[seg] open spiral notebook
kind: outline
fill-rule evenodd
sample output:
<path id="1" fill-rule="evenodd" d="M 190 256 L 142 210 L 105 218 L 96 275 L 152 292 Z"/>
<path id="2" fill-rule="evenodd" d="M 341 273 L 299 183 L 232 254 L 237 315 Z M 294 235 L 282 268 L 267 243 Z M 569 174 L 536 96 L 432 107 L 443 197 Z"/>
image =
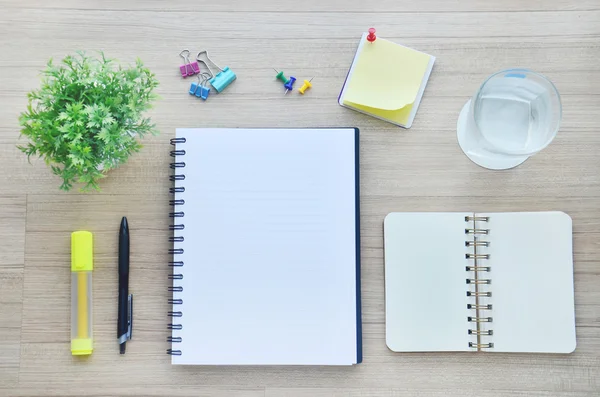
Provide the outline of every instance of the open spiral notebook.
<path id="1" fill-rule="evenodd" d="M 391 350 L 401 352 L 436 351 L 469 351 L 555 353 L 571 353 L 576 346 L 573 273 L 572 219 L 563 212 L 483 213 L 389 213 L 384 223 L 386 319 L 386 342 Z"/>
<path id="2" fill-rule="evenodd" d="M 173 364 L 227 365 L 352 365 L 362 361 L 360 294 L 358 130 L 353 128 L 324 128 L 320 129 L 178 129 L 173 140 L 172 210 L 172 285 L 168 288 L 173 291 L 169 340 Z"/>

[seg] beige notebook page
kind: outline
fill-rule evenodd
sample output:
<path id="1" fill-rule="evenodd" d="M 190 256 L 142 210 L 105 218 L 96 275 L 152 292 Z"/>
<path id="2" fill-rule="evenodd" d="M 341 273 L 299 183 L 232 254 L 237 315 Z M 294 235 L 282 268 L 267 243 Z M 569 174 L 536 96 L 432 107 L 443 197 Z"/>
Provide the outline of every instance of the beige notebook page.
<path id="1" fill-rule="evenodd" d="M 530 213 L 477 213 L 478 216 L 490 217 L 488 222 L 479 222 L 478 227 L 484 227 L 490 230 L 488 237 L 491 246 L 480 251 L 491 254 L 485 265 L 491 266 L 491 272 L 485 276 L 492 280 L 490 287 L 492 310 L 485 315 L 493 317 L 493 322 L 485 325 L 494 331 L 490 338 L 484 338 L 483 342 L 493 342 L 494 347 L 488 351 L 499 352 L 570 353 L 576 348 L 574 301 L 572 238 L 572 220 L 567 214 L 560 212 L 532 212 Z"/>
<path id="2" fill-rule="evenodd" d="M 387 215 L 384 222 L 386 318 L 386 343 L 391 350 L 399 352 L 448 351 L 473 351 L 467 344 L 474 339 L 467 334 L 470 324 L 466 321 L 469 315 L 466 279 L 465 240 L 466 217 L 474 213 L 464 213 L 392 213 Z"/>

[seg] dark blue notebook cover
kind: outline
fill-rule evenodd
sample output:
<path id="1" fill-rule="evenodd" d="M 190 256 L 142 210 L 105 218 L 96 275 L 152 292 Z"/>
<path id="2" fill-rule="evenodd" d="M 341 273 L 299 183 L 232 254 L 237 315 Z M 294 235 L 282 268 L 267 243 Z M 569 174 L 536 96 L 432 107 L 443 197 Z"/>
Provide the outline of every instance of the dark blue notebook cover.
<path id="1" fill-rule="evenodd" d="M 357 363 L 361 363 L 363 358 L 362 347 L 362 327 L 361 304 L 361 270 L 360 265 L 361 261 L 360 242 L 360 186 L 359 147 L 359 129 L 355 127 L 355 199 L 355 206 L 356 212 L 355 217 L 356 227 L 355 225 L 356 235 L 356 293 L 357 337 Z"/>

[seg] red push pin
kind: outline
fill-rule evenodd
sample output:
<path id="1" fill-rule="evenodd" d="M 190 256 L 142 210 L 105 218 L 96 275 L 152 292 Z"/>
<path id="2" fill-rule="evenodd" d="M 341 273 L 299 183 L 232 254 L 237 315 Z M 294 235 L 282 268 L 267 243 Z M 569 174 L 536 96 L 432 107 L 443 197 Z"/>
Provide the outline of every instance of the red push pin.
<path id="1" fill-rule="evenodd" d="M 373 43 L 376 39 L 376 34 L 375 36 L 376 29 L 374 28 L 370 28 L 369 27 L 368 32 L 369 33 L 366 38 L 369 42 Z"/>

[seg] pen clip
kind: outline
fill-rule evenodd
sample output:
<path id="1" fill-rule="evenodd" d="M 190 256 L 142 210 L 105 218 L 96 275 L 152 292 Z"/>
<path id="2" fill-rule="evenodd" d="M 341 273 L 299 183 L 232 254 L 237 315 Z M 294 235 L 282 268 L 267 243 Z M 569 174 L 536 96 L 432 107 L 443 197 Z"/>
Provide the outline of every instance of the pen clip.
<path id="1" fill-rule="evenodd" d="M 131 340 L 132 338 L 132 322 L 133 316 L 132 312 L 133 308 L 133 294 L 129 294 L 128 297 L 127 326 L 126 340 Z"/>

